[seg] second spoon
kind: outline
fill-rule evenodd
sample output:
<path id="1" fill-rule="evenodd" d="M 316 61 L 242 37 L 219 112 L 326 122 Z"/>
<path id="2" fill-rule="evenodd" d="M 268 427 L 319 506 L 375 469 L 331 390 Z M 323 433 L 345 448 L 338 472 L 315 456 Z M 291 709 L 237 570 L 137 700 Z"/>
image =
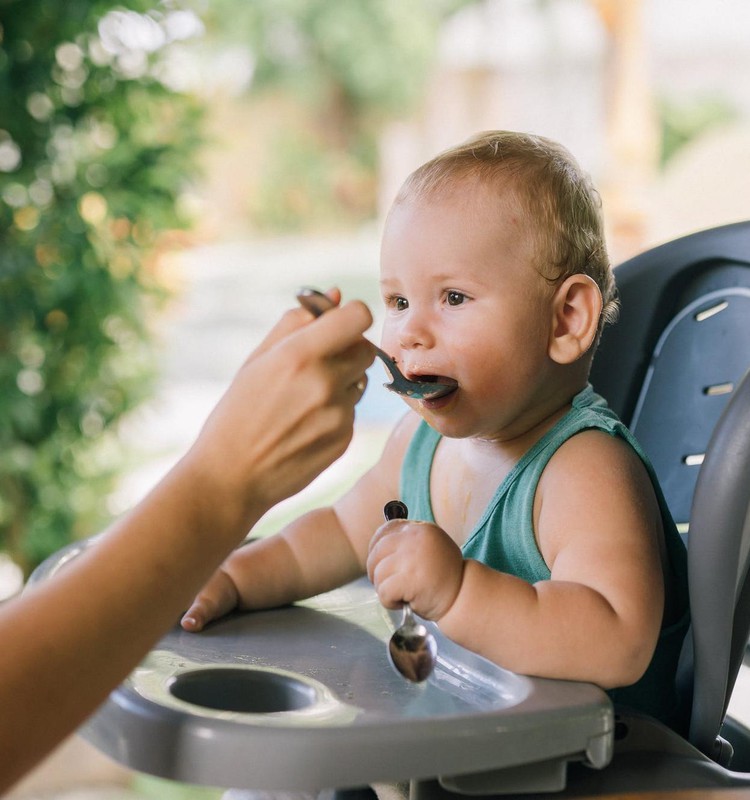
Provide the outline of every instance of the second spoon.
<path id="1" fill-rule="evenodd" d="M 388 647 L 389 660 L 396 671 L 408 680 L 417 683 L 425 681 L 433 671 L 437 658 L 437 644 L 435 638 L 426 627 L 415 619 L 409 603 L 404 603 L 401 625 L 395 630 L 390 639 Z M 394 500 L 388 502 L 383 509 L 386 520 L 408 518 L 408 508 L 400 501 Z"/>

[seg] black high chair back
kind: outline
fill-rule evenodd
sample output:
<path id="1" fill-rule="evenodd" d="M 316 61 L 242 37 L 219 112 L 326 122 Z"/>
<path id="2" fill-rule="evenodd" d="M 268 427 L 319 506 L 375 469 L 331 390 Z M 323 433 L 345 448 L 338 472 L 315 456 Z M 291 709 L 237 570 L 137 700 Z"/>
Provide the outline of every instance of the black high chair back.
<path id="1" fill-rule="evenodd" d="M 616 277 L 622 303 L 620 321 L 605 331 L 592 368 L 591 381 L 638 438 L 652 460 L 674 519 L 683 533 L 687 531 L 696 479 L 710 438 L 719 417 L 733 391 L 750 364 L 750 221 L 713 229 L 687 236 L 643 253 L 616 268 Z"/>
<path id="2" fill-rule="evenodd" d="M 750 784 L 750 762 L 741 766 L 747 773 L 729 769 L 733 746 L 723 737 L 745 736 L 735 747 L 750 753 L 750 730 L 724 719 L 750 633 L 750 627 L 750 455 L 750 221 L 695 233 L 644 253 L 618 266 L 616 276 L 622 304 L 620 322 L 605 330 L 590 380 L 635 434 L 651 458 L 674 517 L 688 544 L 689 585 L 693 631 L 684 648 L 681 682 L 690 711 L 690 728 L 687 740 L 650 718 L 625 712 L 620 717 L 613 763 L 600 772 L 572 769 L 567 793 L 579 796 L 606 792 Z"/>

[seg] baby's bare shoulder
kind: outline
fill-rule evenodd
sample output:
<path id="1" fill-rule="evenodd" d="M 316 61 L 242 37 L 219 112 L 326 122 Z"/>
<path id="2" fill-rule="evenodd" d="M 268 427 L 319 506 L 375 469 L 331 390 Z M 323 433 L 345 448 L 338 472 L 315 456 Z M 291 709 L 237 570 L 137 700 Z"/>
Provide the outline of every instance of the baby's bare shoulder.
<path id="1" fill-rule="evenodd" d="M 645 543 L 658 540 L 661 533 L 661 518 L 655 492 L 646 468 L 638 455 L 624 439 L 596 430 L 587 430 L 576 435 L 563 444 L 551 459 L 540 479 L 534 506 L 535 524 L 540 547 L 550 564 L 560 550 L 576 541 L 588 543 L 606 541 L 609 548 L 619 546 L 632 548 L 634 540 L 641 540 Z"/>
<path id="2" fill-rule="evenodd" d="M 618 484 L 635 482 L 639 485 L 651 484 L 645 465 L 633 448 L 624 438 L 595 429 L 588 429 L 573 436 L 560 446 L 550 460 L 542 475 L 542 481 L 547 484 L 560 483 L 569 486 L 573 484 L 593 485 L 604 484 L 614 481 Z"/>

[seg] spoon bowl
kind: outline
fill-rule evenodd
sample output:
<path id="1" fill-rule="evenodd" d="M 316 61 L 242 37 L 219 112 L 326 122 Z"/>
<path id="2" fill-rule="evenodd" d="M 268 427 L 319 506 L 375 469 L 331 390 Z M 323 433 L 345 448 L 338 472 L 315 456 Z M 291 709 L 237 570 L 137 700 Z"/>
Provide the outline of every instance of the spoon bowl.
<path id="1" fill-rule="evenodd" d="M 433 634 L 422 624 L 415 619 L 409 603 L 404 603 L 402 621 L 389 640 L 388 655 L 390 662 L 396 671 L 408 680 L 417 683 L 425 681 L 433 671 L 437 658 L 437 643 Z M 387 503 L 384 509 L 385 520 L 408 518 L 408 509 L 404 503 L 395 500 Z"/>
<path id="2" fill-rule="evenodd" d="M 392 635 L 389 641 L 388 650 L 389 661 L 396 671 L 408 680 L 415 683 L 422 683 L 429 677 L 433 670 L 437 659 L 437 645 L 434 637 L 425 626 L 417 622 L 409 604 L 405 603 L 403 607 L 403 615 L 401 624 Z"/>

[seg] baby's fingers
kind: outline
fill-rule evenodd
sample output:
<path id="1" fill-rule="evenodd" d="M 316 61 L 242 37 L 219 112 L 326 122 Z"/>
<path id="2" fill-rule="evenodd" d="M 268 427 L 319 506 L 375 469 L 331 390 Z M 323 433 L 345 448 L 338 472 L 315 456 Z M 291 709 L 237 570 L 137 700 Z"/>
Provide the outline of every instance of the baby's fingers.
<path id="1" fill-rule="evenodd" d="M 181 624 L 184 629 L 190 632 L 199 632 L 210 622 L 225 615 L 237 607 L 239 599 L 238 594 L 233 582 L 220 568 L 196 597 L 190 607 L 182 617 Z"/>
<path id="2" fill-rule="evenodd" d="M 372 583 L 375 583 L 375 570 L 385 557 L 392 553 L 395 546 L 394 540 L 389 538 L 393 533 L 392 526 L 399 524 L 396 522 L 389 522 L 381 526 L 374 534 L 369 543 L 366 567 L 368 577 Z"/>
<path id="3" fill-rule="evenodd" d="M 404 577 L 396 572 L 388 572 L 387 574 L 382 570 L 378 570 L 376 578 L 373 582 L 379 601 L 383 607 L 393 610 L 403 607 L 405 602 L 410 602 L 406 594 Z"/>
<path id="4" fill-rule="evenodd" d="M 199 632 L 211 621 L 225 615 L 234 608 L 234 605 L 227 603 L 218 603 L 211 599 L 202 597 L 200 594 L 182 617 L 181 624 L 184 629 L 190 632 Z"/>
<path id="5" fill-rule="evenodd" d="M 181 625 L 184 630 L 191 632 L 200 632 L 211 618 L 210 613 L 206 607 L 205 603 L 198 599 L 196 599 L 181 619 Z"/>

